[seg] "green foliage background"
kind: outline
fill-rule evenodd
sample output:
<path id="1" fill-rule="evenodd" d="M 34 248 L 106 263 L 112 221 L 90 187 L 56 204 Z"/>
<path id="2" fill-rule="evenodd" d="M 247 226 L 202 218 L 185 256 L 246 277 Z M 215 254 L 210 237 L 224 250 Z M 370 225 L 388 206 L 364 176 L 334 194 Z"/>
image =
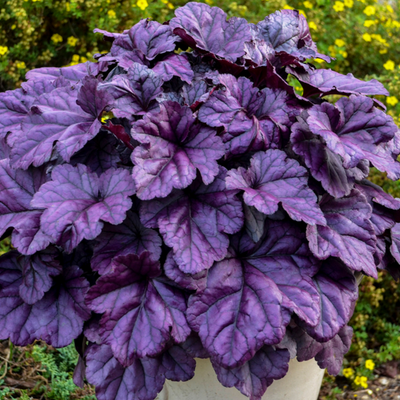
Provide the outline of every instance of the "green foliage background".
<path id="1" fill-rule="evenodd" d="M 65 66 L 92 59 L 91 54 L 108 51 L 110 44 L 103 40 L 103 35 L 93 33 L 94 28 L 117 32 L 127 29 L 142 18 L 150 18 L 161 22 L 172 18 L 174 9 L 187 3 L 181 0 L 55 0 L 0 0 L 0 92 L 20 86 L 27 70 L 43 66 Z M 262 20 L 266 15 L 283 8 L 295 8 L 307 17 L 313 38 L 317 42 L 319 51 L 337 58 L 329 65 L 321 60 L 315 60 L 314 64 L 343 73 L 352 73 L 359 79 L 379 79 L 390 92 L 389 98 L 379 98 L 388 106 L 388 111 L 399 125 L 400 106 L 400 0 L 290 0 L 250 1 L 205 0 L 209 5 L 217 6 L 225 10 L 229 16 L 240 16 L 251 22 Z M 387 361 L 400 358 L 400 342 L 399 338 L 400 322 L 400 290 L 397 284 L 383 272 L 377 281 L 365 277 L 361 285 L 361 294 L 351 323 L 355 330 L 354 342 L 345 362 L 347 382 L 355 388 L 360 386 L 358 377 L 373 378 L 374 371 L 366 367 L 366 361 L 371 360 L 378 366 Z M 70 360 L 74 351 L 72 347 L 53 353 L 43 347 L 37 346 L 30 349 L 28 355 L 44 365 L 44 375 L 50 382 L 50 389 L 43 393 L 45 399 L 69 399 L 75 391 L 71 378 L 72 368 L 65 360 Z M 400 197 L 400 183 L 388 181 L 383 174 L 373 169 L 370 178 L 395 197 Z M 13 398 L 10 390 L 0 389 L 0 399 Z M 0 254 L 10 248 L 7 240 L 0 243 Z M 29 394 L 20 392 L 20 398 Z"/>

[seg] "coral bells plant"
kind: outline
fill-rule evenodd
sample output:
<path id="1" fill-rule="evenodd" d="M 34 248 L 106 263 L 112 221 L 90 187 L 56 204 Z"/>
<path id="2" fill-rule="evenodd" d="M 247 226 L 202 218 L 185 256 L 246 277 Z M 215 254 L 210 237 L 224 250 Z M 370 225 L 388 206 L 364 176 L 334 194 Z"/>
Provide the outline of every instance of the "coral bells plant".
<path id="1" fill-rule="evenodd" d="M 301 361 L 313 358 L 331 374 L 337 374 L 351 341 L 352 329 L 348 325 L 358 294 L 357 278 L 363 274 L 377 278 L 377 268 L 389 270 L 395 277 L 399 277 L 400 227 L 395 220 L 400 203 L 366 179 L 372 165 L 392 179 L 400 179 L 400 132 L 380 101 L 369 96 L 389 94 L 377 80 L 367 82 L 326 69 L 316 69 L 312 63 L 315 58 L 331 60 L 318 52 L 304 17 L 292 9 L 276 12 L 255 25 L 240 18 L 227 19 L 223 10 L 200 3 L 187 3 L 166 25 L 144 19 L 123 33 L 100 32 L 112 43 L 110 53 L 96 55 L 98 61 L 61 68 L 42 68 L 29 71 L 21 89 L 1 93 L 0 230 L 3 237 L 11 235 L 13 250 L 0 257 L 0 337 L 22 346 L 39 339 L 59 348 L 75 341 L 81 356 L 74 379 L 80 385 L 85 377 L 95 386 L 98 400 L 152 400 L 160 392 L 166 379 L 185 382 L 193 377 L 196 357 L 210 358 L 221 385 L 235 387 L 252 400 L 259 400 L 270 384 L 286 374 L 290 357 Z M 289 74 L 301 83 L 304 92 L 300 96 L 290 84 Z M 335 103 L 325 100 L 331 94 L 341 95 Z"/>

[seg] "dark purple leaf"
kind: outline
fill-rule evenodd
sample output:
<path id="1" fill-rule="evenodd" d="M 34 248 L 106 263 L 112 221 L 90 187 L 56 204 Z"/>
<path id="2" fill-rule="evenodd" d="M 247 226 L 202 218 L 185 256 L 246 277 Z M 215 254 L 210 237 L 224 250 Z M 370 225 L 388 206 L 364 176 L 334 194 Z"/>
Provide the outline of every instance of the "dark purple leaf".
<path id="1" fill-rule="evenodd" d="M 110 272 L 112 260 L 116 256 L 132 254 L 140 255 L 143 251 L 148 250 L 151 258 L 156 261 L 160 258 L 161 252 L 161 239 L 156 231 L 144 227 L 141 223 L 137 214 L 128 210 L 126 220 L 121 224 L 117 225 L 106 224 L 101 233 L 97 238 L 91 262 L 92 268 L 97 271 L 102 275 Z"/>
<path id="2" fill-rule="evenodd" d="M 243 215 L 241 202 L 235 195 L 239 192 L 235 190 L 226 190 L 225 184 L 226 170 L 220 166 L 220 173 L 211 184 L 207 186 L 196 181 L 191 188 L 190 197 L 183 191 L 175 191 L 165 199 L 156 199 L 143 203 L 140 214 L 142 223 L 148 227 L 158 227 L 163 237 L 165 244 L 173 248 L 175 260 L 183 272 L 191 274 L 196 274 L 211 267 L 214 261 L 222 260 L 226 256 L 229 243 L 228 235 L 238 232 L 243 224 Z"/>
<path id="3" fill-rule="evenodd" d="M 390 248 L 390 252 L 397 262 L 400 264 L 400 223 L 396 223 L 391 230 L 391 236 L 392 242 Z"/>
<path id="4" fill-rule="evenodd" d="M 372 208 L 368 203 L 366 198 L 360 191 L 353 189 L 349 196 L 340 199 L 336 199 L 327 194 L 322 197 L 319 204 L 323 212 L 327 222 L 326 226 L 307 226 L 307 237 L 309 241 L 310 248 L 314 255 L 320 259 L 325 259 L 331 256 L 340 258 L 350 269 L 357 271 L 362 271 L 366 274 L 377 278 L 377 272 L 373 255 L 376 249 L 376 237 L 373 226 L 370 220 L 372 212 Z"/>
<path id="5" fill-rule="evenodd" d="M 111 168 L 117 168 L 120 157 L 117 148 L 117 140 L 110 134 L 101 130 L 100 132 L 95 138 L 91 140 L 79 151 L 71 158 L 70 163 L 71 165 L 76 166 L 78 163 L 87 165 L 92 172 L 96 172 L 99 176 L 107 170 Z"/>
<path id="6" fill-rule="evenodd" d="M 184 99 L 185 104 L 189 106 L 195 105 L 197 101 L 198 102 L 201 101 L 203 95 L 207 95 L 208 91 L 208 87 L 207 83 L 203 80 L 199 80 L 201 81 L 196 81 L 191 84 L 192 85 L 187 84 L 182 87 L 182 96 Z"/>
<path id="7" fill-rule="evenodd" d="M 265 221 L 267 217 L 267 215 L 259 211 L 254 207 L 244 204 L 243 207 L 244 211 L 245 223 L 245 227 L 247 234 L 251 237 L 254 242 L 258 242 L 261 238 L 263 236 L 264 230 Z"/>
<path id="8" fill-rule="evenodd" d="M 206 52 L 226 59 L 230 61 L 235 62 L 237 58 L 244 55 L 244 46 L 245 42 L 251 40 L 250 26 L 245 19 L 233 17 L 227 21 L 227 14 L 217 7 L 210 7 L 208 4 L 191 2 L 182 7 L 178 8 L 175 12 L 176 17 L 171 20 L 169 24 L 173 31 L 181 37 L 185 43 L 194 48 L 195 47 Z"/>
<path id="9" fill-rule="evenodd" d="M 308 111 L 309 116 L 307 122 L 311 131 L 324 139 L 329 149 L 343 158 L 343 167 L 348 168 L 356 167 L 359 162 L 364 159 L 368 160 L 377 168 L 388 173 L 389 178 L 397 180 L 400 176 L 400 165 L 392 157 L 392 149 L 386 145 L 394 136 L 398 129 L 391 117 L 374 107 L 373 100 L 367 97 L 351 95 L 350 98 L 342 98 L 337 101 L 335 106 L 328 103 L 316 105 Z"/>
<path id="10" fill-rule="evenodd" d="M 162 354 L 161 359 L 162 364 L 165 369 L 165 378 L 172 381 L 187 381 L 193 378 L 195 371 L 196 363 L 193 357 L 190 356 L 181 345 L 175 345 L 169 349 Z"/>
<path id="11" fill-rule="evenodd" d="M 31 206 L 45 209 L 41 218 L 41 229 L 51 237 L 54 243 L 60 243 L 69 253 L 84 239 L 92 240 L 100 234 L 103 226 L 103 221 L 118 225 L 126 218 L 126 211 L 130 209 L 132 203 L 129 197 L 135 193 L 134 184 L 128 171 L 121 169 L 109 169 L 99 177 L 88 169 L 84 164 L 79 164 L 75 167 L 66 164 L 55 167 L 52 173 L 52 180 L 42 185 L 31 201 Z"/>
<path id="12" fill-rule="evenodd" d="M 42 299 L 44 295 L 51 287 L 53 282 L 52 277 L 59 275 L 62 271 L 62 267 L 59 262 L 55 257 L 59 254 L 54 249 L 49 249 L 45 251 L 38 252 L 31 256 L 22 256 L 19 260 L 22 270 L 22 282 L 19 289 L 19 295 L 24 302 L 28 304 L 33 304 Z"/>
<path id="13" fill-rule="evenodd" d="M 303 322 L 299 322 L 300 326 L 304 328 L 309 335 L 320 342 L 326 342 L 334 337 L 348 322 L 353 314 L 354 308 L 358 295 L 358 286 L 355 278 L 352 272 L 338 259 L 332 257 L 322 263 L 324 264 L 314 279 L 317 288 L 320 295 L 320 300 L 321 318 L 317 326 L 311 327 Z"/>
<path id="14" fill-rule="evenodd" d="M 114 103 L 113 114 L 121 118 L 125 117 L 129 119 L 134 115 L 143 115 L 152 110 L 158 110 L 158 104 L 156 98 L 162 91 L 161 87 L 163 83 L 162 78 L 150 69 L 145 66 L 138 63 L 133 63 L 126 74 L 115 76 L 111 81 L 100 84 L 101 89 L 106 91 L 114 97 Z"/>
<path id="15" fill-rule="evenodd" d="M 29 165 L 39 166 L 50 160 L 53 150 L 53 143 L 56 142 L 57 151 L 65 161 L 69 161 L 72 155 L 82 148 L 91 139 L 98 134 L 101 124 L 99 118 L 104 108 L 109 104 L 110 96 L 105 92 L 92 89 L 98 84 L 96 78 L 88 78 L 79 91 L 75 88 L 65 87 L 58 88 L 47 94 L 40 96 L 35 102 L 22 125 L 21 130 L 10 134 L 8 141 L 12 148 L 11 153 L 11 163 L 14 168 L 28 169 Z M 82 104 L 86 104 L 85 108 L 99 114 L 87 114 L 77 103 L 77 99 Z M 89 107 L 86 103 L 94 101 L 93 107 Z"/>
<path id="16" fill-rule="evenodd" d="M 188 60 L 184 55 L 172 54 L 166 57 L 162 60 L 156 63 L 156 64 L 152 69 L 154 72 L 162 77 L 163 81 L 167 81 L 171 79 L 175 76 L 180 78 L 189 84 L 193 81 L 194 73 Z"/>
<path id="17" fill-rule="evenodd" d="M 105 344 L 109 344 L 113 350 L 114 356 L 124 365 L 130 365 L 136 357 L 155 356 L 162 352 L 171 337 L 178 343 L 185 341 L 190 332 L 185 316 L 186 302 L 182 293 L 165 282 L 157 279 L 161 272 L 159 264 L 151 259 L 148 252 L 144 252 L 139 256 L 131 254 L 114 258 L 111 271 L 98 279 L 96 285 L 91 288 L 86 297 L 86 302 L 93 311 L 104 314 L 100 322 L 100 334 Z"/>
<path id="18" fill-rule="evenodd" d="M 11 237 L 13 246 L 19 250 L 22 254 L 33 254 L 37 251 L 45 249 L 50 242 L 50 237 L 41 230 L 40 225 L 41 210 L 35 210 L 30 204 L 34 194 L 47 180 L 47 178 L 44 168 L 35 169 L 31 168 L 26 171 L 21 170 L 17 170 L 10 168 L 8 159 L 0 160 L 0 235 L 4 234 L 8 228 L 13 227 L 14 229 Z"/>
<path id="19" fill-rule="evenodd" d="M 89 287 L 89 283 L 81 276 L 82 272 L 77 266 L 71 266 L 64 270 L 63 274 L 56 278 L 56 282 L 43 298 L 32 305 L 25 303 L 19 295 L 23 277 L 21 268 L 17 262 L 18 252 L 8 252 L 0 258 L 0 297 L 2 298 L 0 310 L 0 339 L 9 339 L 16 345 L 24 346 L 40 339 L 55 347 L 64 347 L 71 343 L 82 331 L 84 321 L 90 318 L 90 313 L 84 304 L 84 296 Z"/>
<path id="20" fill-rule="evenodd" d="M 137 196 L 143 200 L 149 200 L 158 197 L 166 197 L 174 188 L 183 189 L 190 185 L 196 176 L 196 170 L 198 169 L 205 184 L 210 184 L 218 173 L 218 165 L 216 161 L 225 154 L 223 143 L 214 130 L 196 122 L 191 109 L 187 107 L 182 107 L 176 102 L 165 102 L 160 105 L 160 112 L 147 114 L 143 119 L 135 123 L 132 128 L 133 138 L 143 144 L 136 148 L 132 154 L 132 160 L 136 165 L 133 170 L 133 176 L 137 185 Z"/>
<path id="21" fill-rule="evenodd" d="M 243 267 L 241 261 L 234 257 L 230 256 L 224 260 L 215 263 L 208 273 L 206 290 L 191 296 L 187 313 L 188 320 L 192 329 L 198 332 L 204 346 L 217 363 L 224 367 L 231 368 L 242 365 L 253 357 L 258 350 L 262 348 L 264 344 L 275 344 L 280 342 L 284 335 L 286 325 L 290 319 L 289 313 L 281 307 L 283 300 L 281 292 L 272 280 L 257 269 L 251 266 Z"/>
<path id="22" fill-rule="evenodd" d="M 227 189 L 239 189 L 244 191 L 244 202 L 248 205 L 253 206 L 259 211 L 265 214 L 272 214 L 276 212 L 280 202 L 293 220 L 301 220 L 313 225 L 318 224 L 325 225 L 326 221 L 321 211 L 316 203 L 317 198 L 313 191 L 307 186 L 307 170 L 296 161 L 287 157 L 286 153 L 280 150 L 274 150 L 270 149 L 265 152 L 259 152 L 254 155 L 251 160 L 251 167 L 247 170 L 241 167 L 236 170 L 229 170 L 226 181 Z"/>
<path id="23" fill-rule="evenodd" d="M 343 94 L 348 95 L 352 94 L 373 95 L 389 95 L 389 93 L 380 82 L 374 79 L 367 81 L 362 81 L 354 77 L 351 73 L 344 75 L 330 69 L 319 69 L 303 71 L 300 69 L 289 68 L 288 66 L 287 71 L 293 75 L 301 82 L 304 89 L 303 97 L 309 97 L 314 95 Z"/>
<path id="24" fill-rule="evenodd" d="M 217 363 L 213 361 L 213 366 L 216 372 L 218 379 L 223 386 L 227 387 L 231 387 L 235 386 L 242 394 L 250 398 L 250 400 L 261 400 L 268 386 L 271 385 L 274 379 L 280 379 L 285 376 L 288 370 L 288 364 L 290 359 L 289 352 L 285 349 L 279 349 L 275 350 L 272 346 L 264 346 L 256 353 L 254 357 L 243 365 L 239 367 L 228 369 L 221 366 Z"/>
<path id="25" fill-rule="evenodd" d="M 92 345 L 88 350 L 86 354 L 86 361 L 87 365 L 86 374 L 88 382 L 96 386 L 96 395 L 98 400 L 154 400 L 159 392 L 161 391 L 165 381 L 164 372 L 164 368 L 158 359 L 150 358 L 135 358 L 133 362 L 130 366 L 126 367 L 120 364 L 114 356 L 110 347 L 106 345 Z"/>
<path id="26" fill-rule="evenodd" d="M 102 128 L 110 132 L 118 139 L 123 142 L 126 146 L 128 149 L 133 150 L 135 146 L 132 139 L 130 135 L 130 127 L 129 130 L 126 126 L 119 124 L 113 124 L 112 120 L 107 120 L 106 126 L 105 124 Z"/>

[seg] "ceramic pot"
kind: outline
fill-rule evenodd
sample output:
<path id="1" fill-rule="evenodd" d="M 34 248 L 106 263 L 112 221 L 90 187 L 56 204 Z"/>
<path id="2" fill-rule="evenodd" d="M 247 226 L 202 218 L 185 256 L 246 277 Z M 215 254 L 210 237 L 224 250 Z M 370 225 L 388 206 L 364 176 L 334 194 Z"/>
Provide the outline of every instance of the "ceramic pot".
<path id="1" fill-rule="evenodd" d="M 248 400 L 248 398 L 240 393 L 236 388 L 225 388 L 219 382 L 209 359 L 196 359 L 196 368 L 194 378 L 186 382 L 178 382 L 166 381 L 163 389 L 158 396 L 156 400 Z M 292 359 L 289 364 L 289 371 L 285 377 L 274 382 L 267 390 L 262 399 L 265 400 L 294 400 L 317 400 L 322 380 L 324 374 L 324 370 L 320 369 L 314 359 L 304 362 L 299 362 L 295 359 Z"/>

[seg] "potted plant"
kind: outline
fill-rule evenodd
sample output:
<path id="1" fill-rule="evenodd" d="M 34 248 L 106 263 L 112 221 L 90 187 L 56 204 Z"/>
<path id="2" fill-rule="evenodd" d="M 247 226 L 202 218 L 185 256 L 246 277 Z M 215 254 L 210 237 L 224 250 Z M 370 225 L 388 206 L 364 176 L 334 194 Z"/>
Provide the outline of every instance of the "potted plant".
<path id="1" fill-rule="evenodd" d="M 227 19 L 223 10 L 200 3 L 187 3 L 166 25 L 144 19 L 122 34 L 100 31 L 112 44 L 110 53 L 96 55 L 98 61 L 61 68 L 41 68 L 29 71 L 21 88 L 0 94 L 0 235 L 11 236 L 13 250 L 0 257 L 0 339 L 9 339 L 18 346 L 40 339 L 57 348 L 75 342 L 81 355 L 74 377 L 78 385 L 85 378 L 96 387 L 98 400 L 130 399 L 151 400 L 162 390 L 165 380 L 186 381 L 194 377 L 195 358 L 209 358 L 222 386 L 235 387 L 250 399 L 260 399 L 269 385 L 287 374 L 289 359 L 314 360 L 331 374 L 337 374 L 351 341 L 352 329 L 347 326 L 358 294 L 357 275 L 377 276 L 377 268 L 385 268 L 398 277 L 399 229 L 395 218 L 400 203 L 367 180 L 370 166 L 386 172 L 390 179 L 400 178 L 400 138 L 398 129 L 380 101 L 370 96 L 389 94 L 377 80 L 366 82 L 325 69 L 316 69 L 311 60 L 318 58 L 330 63 L 330 58 L 318 53 L 304 17 L 292 9 L 276 12 L 255 25 L 240 18 Z M 304 88 L 301 94 L 288 83 L 295 81 Z"/>

